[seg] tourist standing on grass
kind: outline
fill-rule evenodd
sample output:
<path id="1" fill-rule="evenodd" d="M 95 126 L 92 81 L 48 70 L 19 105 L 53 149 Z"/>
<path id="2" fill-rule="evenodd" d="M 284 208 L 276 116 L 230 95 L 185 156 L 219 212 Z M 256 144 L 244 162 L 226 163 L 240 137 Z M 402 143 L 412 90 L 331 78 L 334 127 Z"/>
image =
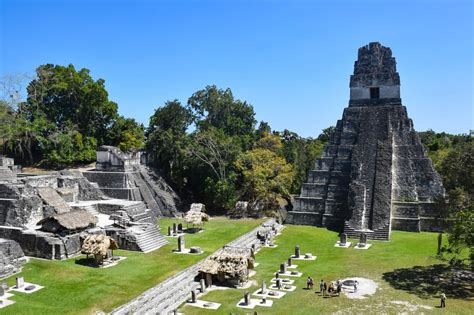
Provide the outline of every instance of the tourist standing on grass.
<path id="1" fill-rule="evenodd" d="M 342 284 L 338 279 L 337 284 L 337 294 L 339 297 L 342 289 Z"/>
<path id="2" fill-rule="evenodd" d="M 308 277 L 307 280 L 307 289 L 309 290 L 310 289 L 311 281 L 311 277 Z"/>
<path id="3" fill-rule="evenodd" d="M 323 292 L 324 284 L 323 280 L 320 280 L 320 285 L 319 283 L 320 287 L 320 294 L 324 293 Z"/>
<path id="4" fill-rule="evenodd" d="M 446 298 L 446 297 L 445 293 L 442 293 L 441 296 L 441 303 L 440 307 L 443 308 L 446 306 L 445 304 Z"/>
<path id="5" fill-rule="evenodd" d="M 325 281 L 323 284 L 323 296 L 325 296 L 327 288 L 327 284 Z"/>

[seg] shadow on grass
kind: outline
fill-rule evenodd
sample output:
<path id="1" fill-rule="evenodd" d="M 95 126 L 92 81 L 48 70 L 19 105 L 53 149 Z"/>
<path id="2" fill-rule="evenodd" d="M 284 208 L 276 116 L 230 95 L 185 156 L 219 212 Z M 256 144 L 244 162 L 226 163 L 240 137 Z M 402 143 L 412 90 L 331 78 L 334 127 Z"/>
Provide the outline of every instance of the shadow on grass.
<path id="1" fill-rule="evenodd" d="M 396 289 L 408 291 L 422 298 L 438 297 L 443 291 L 447 297 L 456 298 L 467 299 L 471 300 L 474 299 L 474 272 L 467 270 L 455 269 L 447 265 L 438 264 L 430 266 L 416 266 L 409 268 L 395 269 L 394 271 L 383 273 L 383 279 Z"/>
<path id="2" fill-rule="evenodd" d="M 95 267 L 95 268 L 99 267 L 93 258 L 80 258 L 75 260 L 75 264 L 76 264 L 89 267 Z"/>

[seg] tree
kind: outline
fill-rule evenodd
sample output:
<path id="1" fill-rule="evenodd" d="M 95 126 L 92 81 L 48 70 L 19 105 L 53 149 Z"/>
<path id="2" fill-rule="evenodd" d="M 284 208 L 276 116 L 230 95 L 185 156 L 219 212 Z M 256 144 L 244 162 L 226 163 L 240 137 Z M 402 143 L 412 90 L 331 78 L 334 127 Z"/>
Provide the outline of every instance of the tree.
<path id="1" fill-rule="evenodd" d="M 297 134 L 288 130 L 284 130 L 281 136 L 283 144 L 283 155 L 287 161 L 293 165 L 294 175 L 290 189 L 291 193 L 299 193 L 302 184 L 306 181 L 309 170 L 314 168 L 315 160 L 320 157 L 324 147 L 324 143 L 320 139 L 302 138 Z"/>
<path id="2" fill-rule="evenodd" d="M 328 142 L 331 136 L 334 132 L 335 131 L 335 127 L 334 126 L 330 126 L 330 127 L 323 129 L 321 134 L 318 136 L 318 140 L 319 140 L 325 143 Z"/>
<path id="3" fill-rule="evenodd" d="M 228 171 L 231 161 L 233 161 L 239 152 L 239 147 L 233 141 L 232 137 L 225 135 L 222 130 L 214 128 L 210 128 L 206 130 L 197 132 L 192 135 L 192 144 L 187 148 L 190 155 L 203 163 L 208 167 L 219 181 L 225 182 L 228 177 Z"/>
<path id="4" fill-rule="evenodd" d="M 466 248 L 470 251 L 470 263 L 474 266 L 474 206 L 473 202 L 474 198 L 474 143 L 470 141 L 468 142 L 459 142 L 458 146 L 449 152 L 446 157 L 440 162 L 439 171 L 443 179 L 443 183 L 447 193 L 447 204 L 449 216 L 453 221 L 452 225 L 448 228 L 448 246 L 446 251 L 453 254 L 452 263 L 458 263 L 463 261 L 462 250 Z"/>
<path id="5" fill-rule="evenodd" d="M 95 159 L 96 153 L 96 148 L 97 144 L 95 138 L 84 136 L 74 129 L 54 132 L 49 138 L 48 146 L 45 150 L 46 153 L 44 157 L 48 163 L 54 166 L 66 166 L 75 163 L 88 162 Z"/>
<path id="6" fill-rule="evenodd" d="M 94 80 L 90 75 L 88 69 L 76 70 L 73 65 L 65 66 L 47 64 L 38 67 L 36 71 L 37 78 L 29 83 L 27 90 L 28 95 L 26 103 L 21 106 L 21 111 L 25 111 L 31 120 L 38 111 L 44 114 L 47 120 L 51 122 L 60 130 L 74 125 L 78 132 L 85 136 L 94 137 L 100 145 L 105 143 L 108 129 L 117 117 L 117 104 L 109 100 L 103 79 Z"/>
<path id="7" fill-rule="evenodd" d="M 196 92 L 188 99 L 188 107 L 192 110 L 197 128 L 203 130 L 213 127 L 217 129 L 222 129 L 224 133 L 230 136 L 249 136 L 253 134 L 256 122 L 254 117 L 255 113 L 252 106 L 245 101 L 235 100 L 231 91 L 229 88 L 225 90 L 219 89 L 214 85 L 212 85 Z"/>
<path id="8" fill-rule="evenodd" d="M 285 159 L 269 149 L 261 148 L 258 148 L 242 153 L 236 161 L 236 169 L 240 172 L 243 179 L 243 195 L 249 200 L 254 201 L 258 200 L 263 201 L 268 207 L 276 207 L 279 198 L 289 197 L 290 188 L 293 175 L 292 166 L 287 163 Z"/>
<path id="9" fill-rule="evenodd" d="M 145 135 L 144 134 L 144 128 L 143 124 L 138 123 L 135 119 L 131 118 L 126 118 L 122 116 L 118 116 L 111 126 L 107 131 L 107 143 L 114 146 L 118 146 L 122 151 L 126 151 L 130 149 L 134 149 L 143 148 L 144 146 Z"/>
<path id="10" fill-rule="evenodd" d="M 188 137 L 186 131 L 192 122 L 192 114 L 189 109 L 183 107 L 177 99 L 172 101 L 167 101 L 164 106 L 156 109 L 154 113 L 150 118 L 150 122 L 146 132 L 146 149 L 154 164 L 162 173 L 176 185 L 182 189 L 185 184 L 185 175 L 187 154 L 186 153 L 188 141 Z"/>

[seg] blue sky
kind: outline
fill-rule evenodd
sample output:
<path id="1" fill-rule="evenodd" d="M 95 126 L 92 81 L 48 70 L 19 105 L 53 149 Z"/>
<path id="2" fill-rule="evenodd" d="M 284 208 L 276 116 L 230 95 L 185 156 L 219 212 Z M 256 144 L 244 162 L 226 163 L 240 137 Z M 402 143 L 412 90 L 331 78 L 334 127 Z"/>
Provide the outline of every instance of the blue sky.
<path id="1" fill-rule="evenodd" d="M 276 130 L 290 129 L 303 136 L 317 136 L 323 128 L 336 124 L 348 102 L 349 82 L 358 48 L 372 41 L 377 41 L 392 48 L 400 74 L 402 100 L 418 131 L 430 129 L 455 133 L 467 133 L 473 126 L 473 6 L 471 1 L 450 0 L 440 1 L 417 0 L 405 1 L 337 1 L 131 1 L 44 1 L 0 0 L 0 74 L 33 73 L 37 66 L 44 63 L 69 64 L 90 69 L 92 77 L 105 79 L 110 99 L 118 103 L 120 113 L 147 124 L 150 115 L 167 100 L 177 98 L 184 104 L 192 93 L 210 84 L 223 88 L 231 87 L 235 97 L 253 104 L 258 120 L 265 120 Z"/>

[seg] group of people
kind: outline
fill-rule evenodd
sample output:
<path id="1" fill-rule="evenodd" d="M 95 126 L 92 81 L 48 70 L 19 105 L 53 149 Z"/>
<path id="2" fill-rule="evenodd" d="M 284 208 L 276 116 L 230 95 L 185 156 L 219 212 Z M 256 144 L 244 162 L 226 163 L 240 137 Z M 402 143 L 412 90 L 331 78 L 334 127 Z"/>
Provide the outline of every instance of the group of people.
<path id="1" fill-rule="evenodd" d="M 329 285 L 323 280 L 321 279 L 319 284 L 320 288 L 320 294 L 322 294 L 322 296 L 326 296 L 326 293 L 332 296 L 332 295 L 336 294 L 339 296 L 342 290 L 342 282 L 339 280 L 335 281 L 331 281 Z M 314 284 L 314 280 L 310 277 L 308 277 L 307 280 L 306 285 L 307 283 L 307 289 L 310 290 L 313 288 Z M 357 291 L 357 282 L 355 282 L 354 287 L 354 291 Z"/>
<path id="2" fill-rule="evenodd" d="M 321 279 L 319 284 L 320 290 L 319 294 L 320 293 L 323 297 L 327 295 L 327 294 L 331 296 L 335 294 L 337 294 L 338 297 L 342 291 L 342 280 L 332 281 L 328 284 L 323 280 Z M 308 277 L 306 282 L 308 291 L 312 289 L 314 284 L 314 280 L 310 277 Z M 353 292 L 357 292 L 358 282 L 359 281 L 354 281 L 354 282 L 353 286 L 354 290 Z"/>
<path id="3" fill-rule="evenodd" d="M 326 292 L 331 296 L 335 294 L 337 294 L 337 296 L 339 296 L 342 290 L 342 282 L 339 280 L 335 281 L 337 282 L 331 281 L 329 285 L 323 280 L 321 280 L 320 283 L 320 295 L 321 293 L 323 297 L 326 296 Z"/>

